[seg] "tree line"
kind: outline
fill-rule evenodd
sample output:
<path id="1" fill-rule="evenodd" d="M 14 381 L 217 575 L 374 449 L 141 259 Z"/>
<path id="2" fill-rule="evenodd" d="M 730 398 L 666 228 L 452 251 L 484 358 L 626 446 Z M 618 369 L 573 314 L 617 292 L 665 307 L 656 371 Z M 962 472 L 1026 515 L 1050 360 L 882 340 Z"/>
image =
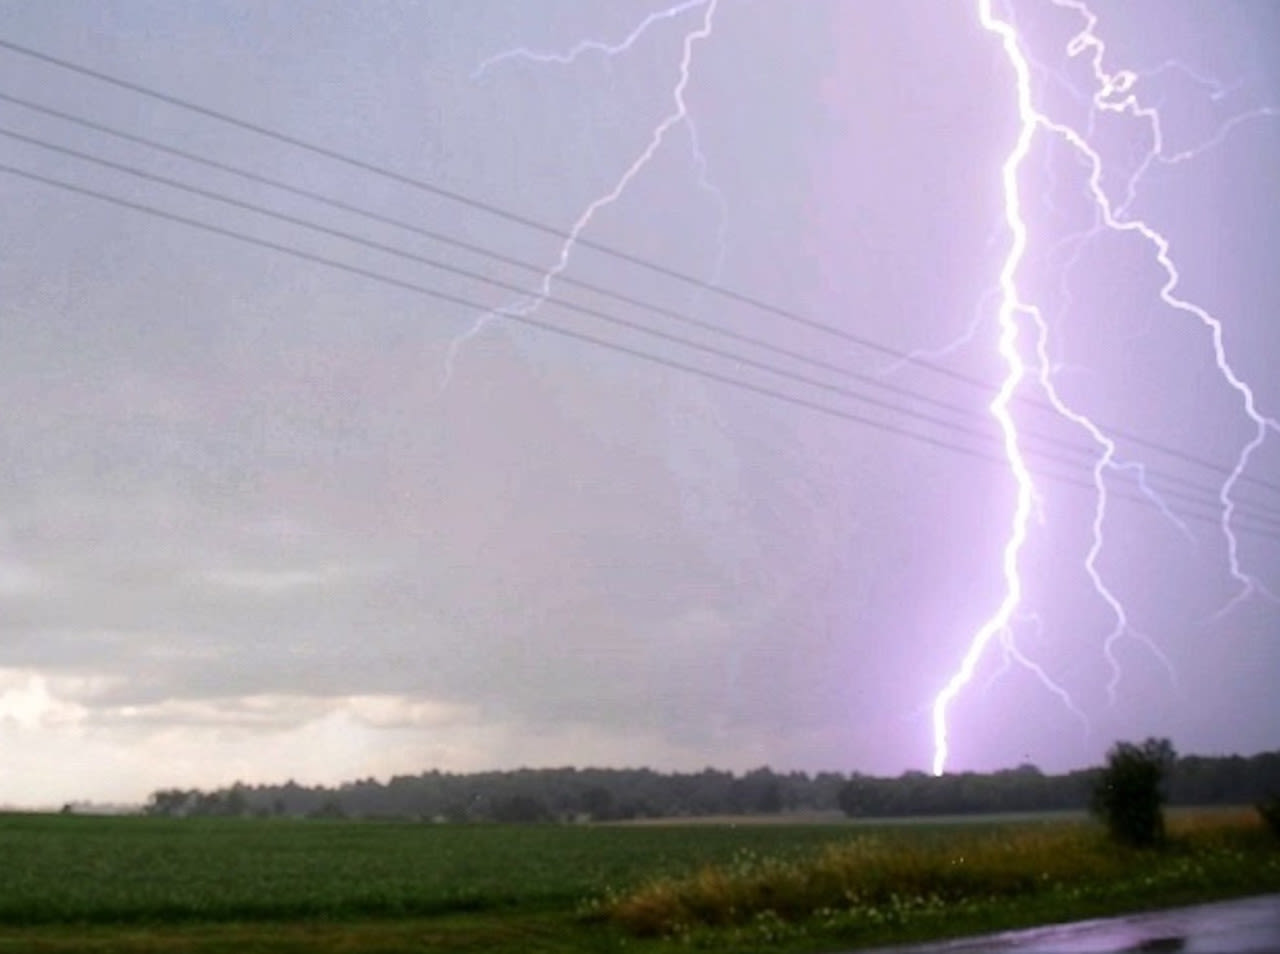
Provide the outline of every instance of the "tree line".
<path id="1" fill-rule="evenodd" d="M 833 772 L 777 772 L 765 767 L 739 774 L 709 768 L 693 773 L 663 773 L 648 769 L 553 768 L 457 774 L 435 771 L 393 777 L 384 783 L 371 778 L 330 787 L 300 785 L 292 781 L 279 785 L 235 785 L 211 791 L 172 788 L 153 792 L 145 808 L 149 814 L 175 816 L 336 817 L 464 822 L 616 821 L 627 819 L 830 812 L 865 818 L 1087 809 L 1102 767 L 1051 775 L 1026 764 L 992 773 L 953 773 L 937 777 L 914 771 L 891 778 Z M 1175 805 L 1252 804 L 1280 792 L 1280 751 L 1251 756 L 1188 756 L 1174 759 L 1164 779 L 1169 803 Z"/>

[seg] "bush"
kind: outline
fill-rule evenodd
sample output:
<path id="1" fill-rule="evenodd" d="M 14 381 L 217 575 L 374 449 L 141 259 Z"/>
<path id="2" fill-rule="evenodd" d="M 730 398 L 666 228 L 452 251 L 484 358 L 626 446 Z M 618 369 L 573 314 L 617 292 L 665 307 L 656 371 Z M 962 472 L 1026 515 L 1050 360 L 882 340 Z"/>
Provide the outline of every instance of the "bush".
<path id="1" fill-rule="evenodd" d="M 1271 794 L 1255 806 L 1259 814 L 1272 833 L 1280 839 L 1280 794 Z"/>
<path id="2" fill-rule="evenodd" d="M 1162 806 L 1166 798 L 1164 781 L 1177 756 L 1168 739 L 1149 738 L 1140 745 L 1118 741 L 1108 753 L 1107 764 L 1100 773 L 1093 788 L 1090 805 L 1091 811 L 1106 825 L 1113 840 L 1121 844 L 1138 847 L 1147 847 L 1163 842 L 1165 834 Z"/>

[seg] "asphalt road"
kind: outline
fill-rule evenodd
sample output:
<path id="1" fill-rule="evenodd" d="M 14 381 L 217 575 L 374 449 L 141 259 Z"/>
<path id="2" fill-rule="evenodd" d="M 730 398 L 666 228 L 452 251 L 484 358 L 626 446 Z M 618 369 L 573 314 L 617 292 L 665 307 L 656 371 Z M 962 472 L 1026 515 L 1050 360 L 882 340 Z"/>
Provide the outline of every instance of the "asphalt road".
<path id="1" fill-rule="evenodd" d="M 1246 899 L 1001 933 L 937 943 L 880 949 L 862 954 L 1132 954 L 1138 952 L 1181 954 L 1280 954 L 1280 895 L 1268 895 Z"/>

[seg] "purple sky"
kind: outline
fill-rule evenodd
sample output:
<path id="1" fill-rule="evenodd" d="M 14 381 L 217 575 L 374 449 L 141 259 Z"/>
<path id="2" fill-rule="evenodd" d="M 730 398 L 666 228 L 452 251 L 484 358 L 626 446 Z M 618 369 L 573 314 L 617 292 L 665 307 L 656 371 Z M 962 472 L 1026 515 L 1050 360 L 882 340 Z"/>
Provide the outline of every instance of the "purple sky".
<path id="1" fill-rule="evenodd" d="M 934 702 L 1006 595 L 1005 559 L 1018 489 L 989 406 L 1010 370 L 999 349 L 1003 314 L 1026 378 L 1008 404 L 1030 472 L 1025 541 L 1015 556 L 1022 597 L 947 707 L 950 770 L 988 769 L 1030 761 L 1052 771 L 1097 762 L 1114 739 L 1166 735 L 1184 752 L 1250 752 L 1280 746 L 1280 602 L 1280 433 L 1256 421 L 1279 417 L 1280 77 L 1280 8 L 1266 1 L 1092 3 L 1112 96 L 1100 98 L 1089 42 L 1069 57 L 1089 10 L 1069 0 L 994 2 L 993 16 L 1017 30 L 1015 57 L 982 25 L 979 2 L 603 4 L 573 0 L 288 5 L 32 0 L 0 8 L 0 38 L 271 128 L 564 231 L 586 220 L 582 237 L 717 286 L 683 283 L 562 239 L 3 49 L 0 91 L 427 228 L 556 273 L 534 318 L 836 411 L 836 416 L 507 321 L 461 306 L 3 172 L 0 551 L 0 804 L 141 799 L 155 787 L 565 764 L 898 771 L 934 763 Z M 519 304 L 518 294 L 3 136 L 0 162 L 495 308 Z M 0 101 L 1 127 L 538 292 L 541 275 Z M 555 306 L 557 299 L 784 368 L 788 378 Z M 1015 61 L 1025 64 L 1037 126 L 1018 170 L 1012 220 L 1001 174 L 1022 129 Z M 1104 449 L 1079 421 L 1087 416 L 1131 468 L 1103 472 L 1108 505 L 1095 558 L 1093 468 Z M 1258 433 L 1268 434 L 1233 484 L 1235 567 L 1221 521 L 1223 483 Z M 1136 221 L 1167 239 L 1183 309 L 1160 301 L 1168 276 Z M 1151 118 L 1114 110 L 1129 94 L 1158 112 L 1163 149 L 1154 156 Z M 1128 231 L 1106 228 L 1082 144 L 1098 157 L 1098 194 Z M 768 342 L 761 348 L 680 323 L 670 312 Z M 1019 268 L 1000 286 L 1017 221 L 1027 226 Z M 663 316 L 574 285 L 582 281 L 668 309 Z M 1047 412 L 1040 356 L 1054 394 L 1078 420 Z"/>

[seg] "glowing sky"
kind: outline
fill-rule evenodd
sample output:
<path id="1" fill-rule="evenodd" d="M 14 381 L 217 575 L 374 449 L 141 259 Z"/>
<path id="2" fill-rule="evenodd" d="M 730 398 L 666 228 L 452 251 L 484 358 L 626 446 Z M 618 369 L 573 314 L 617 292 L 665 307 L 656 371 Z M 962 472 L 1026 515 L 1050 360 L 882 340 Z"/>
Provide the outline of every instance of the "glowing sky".
<path id="1" fill-rule="evenodd" d="M 973 3 L 720 0 L 717 6 L 580 0 L 275 4 L 31 1 L 0 6 L 0 37 L 329 148 L 550 225 L 735 292 L 732 299 L 578 246 L 561 260 L 562 239 L 2 49 L 0 90 L 393 217 L 666 309 L 663 316 L 562 281 L 546 287 L 596 314 L 541 306 L 538 319 L 842 412 L 835 417 L 535 329 L 493 321 L 449 352 L 482 312 L 1 172 L 0 254 L 0 804 L 143 798 L 154 787 L 562 764 L 898 771 L 932 764 L 933 702 L 1006 592 L 1001 563 L 1016 499 L 989 405 L 1008 370 L 998 351 L 1001 277 L 1012 242 L 1003 169 L 1021 130 L 1015 67 Z M 1135 470 L 1106 473 L 1111 498 L 1094 567 L 1132 624 L 1106 652 L 1117 616 L 1089 575 L 1097 446 L 1077 424 L 1044 413 L 1033 324 L 1022 313 L 1015 351 L 1031 370 L 1011 402 L 1034 485 L 1008 642 L 997 634 L 948 708 L 951 770 L 1033 763 L 1055 770 L 1096 762 L 1114 738 L 1167 735 L 1182 752 L 1248 752 L 1280 746 L 1280 608 L 1263 591 L 1280 592 L 1280 433 L 1264 442 L 1235 486 L 1240 570 L 1258 585 L 1239 601 L 1216 497 L 1254 429 L 1202 323 L 1159 302 L 1166 275 L 1140 236 L 1099 232 L 1088 167 L 1063 137 L 1033 135 L 1015 181 L 1027 238 L 1015 283 L 1044 319 L 1043 354 L 1061 400 L 1106 427 L 1120 459 L 1141 464 L 1168 511 L 1142 497 Z M 1263 415 L 1280 416 L 1280 289 L 1274 269 L 1280 222 L 1280 9 L 1267 1 L 1092 3 L 1109 70 L 1134 70 L 1133 92 L 1160 111 L 1164 161 L 1150 162 L 1150 124 L 1097 111 L 1089 55 L 1065 52 L 1086 24 L 1073 4 L 1022 0 L 992 9 L 1016 28 L 1034 109 L 1087 134 L 1103 160 L 1102 193 L 1167 236 L 1182 296 L 1222 321 L 1222 348 Z M 0 162 L 493 307 L 518 301 L 515 293 L 0 135 Z M 540 275 L 0 101 L 0 127 L 536 291 Z M 737 352 L 804 377 L 789 379 L 604 322 L 600 313 Z M 764 349 L 679 323 L 670 312 L 769 342 Z M 743 303 L 746 296 L 837 330 L 844 338 Z"/>

